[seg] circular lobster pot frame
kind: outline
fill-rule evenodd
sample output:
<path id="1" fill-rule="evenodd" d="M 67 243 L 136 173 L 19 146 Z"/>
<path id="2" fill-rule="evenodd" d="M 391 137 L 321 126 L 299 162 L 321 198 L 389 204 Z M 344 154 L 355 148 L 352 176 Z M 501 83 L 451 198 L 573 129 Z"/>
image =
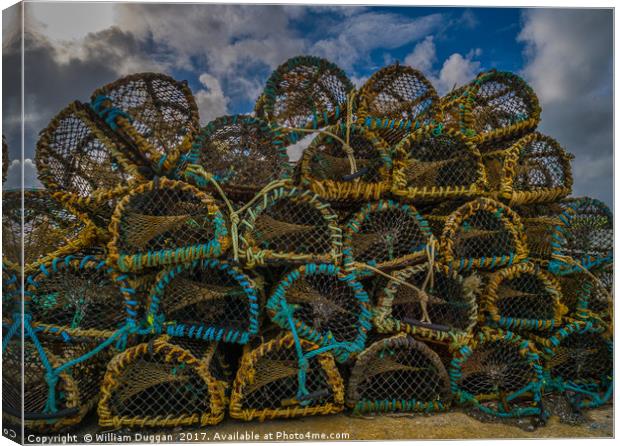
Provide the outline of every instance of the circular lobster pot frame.
<path id="1" fill-rule="evenodd" d="M 564 210 L 559 216 L 561 223 L 555 227 L 552 235 L 554 239 L 552 246 L 552 259 L 549 265 L 550 271 L 558 275 L 570 274 L 613 262 L 613 216 L 609 208 L 599 200 L 584 197 L 567 200 L 562 204 Z"/>
<path id="2" fill-rule="evenodd" d="M 341 115 L 346 113 L 347 101 L 347 96 L 354 88 L 344 72 L 334 64 L 324 59 L 311 56 L 292 57 L 275 70 L 267 81 L 263 92 L 257 101 L 255 109 L 257 117 L 279 127 L 306 128 L 317 128 L 327 125 L 334 124 Z"/>
<path id="3" fill-rule="evenodd" d="M 322 201 L 320 197 L 310 191 L 287 186 L 283 186 L 263 193 L 260 199 L 243 214 L 243 218 L 239 225 L 239 254 L 249 267 L 264 264 L 296 264 L 309 262 L 326 263 L 339 263 L 342 255 L 342 233 L 337 224 L 337 217 L 328 204 Z"/>
<path id="4" fill-rule="evenodd" d="M 217 257 L 227 249 L 230 242 L 223 216 L 212 197 L 187 183 L 168 179 L 164 177 L 135 187 L 116 206 L 109 229 L 111 237 L 108 247 L 108 261 L 122 271 L 139 271 L 145 268 L 187 262 L 197 259 Z"/>
<path id="5" fill-rule="evenodd" d="M 330 201 L 349 200 L 361 200 L 378 199 L 389 191 L 391 183 L 391 173 L 392 161 L 386 142 L 373 132 L 361 126 L 353 124 L 347 130 L 346 123 L 325 128 L 325 131 L 337 136 L 340 141 L 329 134 L 325 133 L 319 134 L 304 151 L 300 163 L 300 181 L 303 186 L 307 187 L 323 198 Z M 350 159 L 341 141 L 348 142 L 352 153 Z"/>
<path id="6" fill-rule="evenodd" d="M 135 291 L 129 284 L 126 276 L 107 266 L 105 259 L 99 256 L 77 254 L 64 257 L 56 257 L 39 265 L 39 269 L 26 278 L 25 311 L 32 315 L 32 326 L 40 329 L 44 332 L 56 336 L 61 336 L 65 339 L 72 336 L 101 339 L 110 337 L 127 323 L 135 323 L 138 317 L 138 302 L 135 297 Z"/>
<path id="7" fill-rule="evenodd" d="M 222 371 L 220 354 L 215 343 L 207 343 L 178 338 L 172 339 L 165 335 L 156 338 L 149 342 L 139 344 L 115 356 L 108 365 L 101 389 L 101 396 L 98 406 L 99 425 L 106 427 L 120 428 L 125 427 L 172 427 L 196 425 L 205 426 L 219 423 L 224 417 L 226 394 L 228 386 Z"/>
<path id="8" fill-rule="evenodd" d="M 302 339 L 297 347 L 294 337 L 289 334 L 260 344 L 257 348 L 245 351 L 232 388 L 229 412 L 231 417 L 235 419 L 263 421 L 267 419 L 288 418 L 316 415 L 327 415 L 341 412 L 344 407 L 344 384 L 332 356 L 329 352 L 318 353 L 306 359 L 303 367 L 296 348 L 300 348 L 304 355 L 319 349 L 317 345 Z"/>
<path id="9" fill-rule="evenodd" d="M 541 387 L 543 380 L 543 372 L 538 353 L 530 342 L 509 331 L 496 330 L 485 327 L 470 340 L 458 347 L 450 367 L 451 387 L 455 400 L 458 404 L 471 406 L 485 413 L 500 417 L 509 417 L 538 416 L 542 415 L 541 395 Z"/>
<path id="10" fill-rule="evenodd" d="M 488 315 L 492 323 L 502 328 L 514 330 L 543 331 L 553 329 L 560 326 L 568 309 L 564 304 L 560 284 L 553 276 L 534 263 L 527 262 L 512 265 L 494 272 L 489 276 L 487 286 L 483 295 L 483 308 Z"/>
<path id="11" fill-rule="evenodd" d="M 518 140 L 506 150 L 504 160 L 499 175 L 499 184 L 490 184 L 491 190 L 497 191 L 497 195 L 512 205 L 519 204 L 555 201 L 571 193 L 573 180 L 570 163 L 572 157 L 553 139 L 537 132 L 533 132 Z M 489 170 L 490 165 L 487 163 L 487 174 L 491 177 Z"/>
<path id="12" fill-rule="evenodd" d="M 540 120 L 541 109 L 537 96 L 528 84 L 518 76 L 512 73 L 493 70 L 486 72 L 480 73 L 475 80 L 461 89 L 462 94 L 459 99 L 453 101 L 452 105 L 458 107 L 459 125 L 465 131 L 468 136 L 474 136 L 477 143 L 481 145 L 485 145 L 504 140 L 513 138 L 536 128 Z"/>
<path id="13" fill-rule="evenodd" d="M 523 226 L 518 215 L 508 207 L 491 199 L 480 197 L 463 205 L 450 215 L 445 225 L 440 241 L 439 251 L 443 257 L 443 262 L 460 271 L 475 269 L 491 270 L 521 262 L 529 256 Z"/>
<path id="14" fill-rule="evenodd" d="M 194 98 L 186 82 L 180 82 L 166 75 L 155 73 L 140 73 L 126 76 L 102 87 L 93 92 L 91 99 L 92 108 L 115 134 L 124 141 L 128 142 L 143 166 L 161 174 L 170 173 L 174 174 L 178 164 L 183 162 L 191 148 L 191 144 L 199 130 L 199 122 L 198 109 Z"/>
<path id="15" fill-rule="evenodd" d="M 395 149 L 392 174 L 393 180 L 391 192 L 401 199 L 417 201 L 435 201 L 480 195 L 486 189 L 486 174 L 480 153 L 476 147 L 455 129 L 446 129 L 440 124 L 421 127 L 398 144 Z"/>
<path id="16" fill-rule="evenodd" d="M 98 352 L 94 355 L 88 355 L 97 344 L 81 341 L 77 342 L 43 339 L 36 344 L 26 337 L 23 343 L 21 339 L 10 340 L 3 350 L 3 417 L 5 422 L 18 426 L 24 426 L 26 431 L 45 432 L 55 432 L 65 428 L 79 424 L 90 410 L 96 405 L 106 364 L 110 357 L 109 351 Z M 53 388 L 50 383 L 48 364 L 50 368 L 55 369 L 75 360 L 73 365 L 54 375 L 57 380 Z M 54 404 L 50 406 L 50 393 L 54 394 Z"/>
<path id="17" fill-rule="evenodd" d="M 272 127 L 263 120 L 247 115 L 222 116 L 207 124 L 193 142 L 190 158 L 191 162 L 203 166 L 223 188 L 227 195 L 244 197 L 253 195 L 272 181 L 291 178 L 292 169 L 289 163 L 286 146 L 292 142 L 281 130 Z"/>
<path id="18" fill-rule="evenodd" d="M 377 330 L 382 333 L 404 332 L 428 340 L 449 343 L 458 337 L 470 334 L 478 321 L 478 307 L 476 299 L 480 291 L 480 279 L 475 275 L 465 278 L 452 269 L 437 263 L 433 267 L 432 281 L 429 281 L 429 263 L 413 266 L 393 273 L 393 278 L 378 294 L 373 323 Z M 402 283 L 413 284 L 413 288 Z"/>
<path id="19" fill-rule="evenodd" d="M 408 335 L 401 334 L 376 341 L 357 356 L 348 384 L 346 405 L 353 409 L 354 414 L 397 412 L 404 413 L 422 412 L 427 413 L 444 411 L 449 408 L 451 401 L 450 380 L 447 372 L 438 355 L 423 343 L 415 340 Z"/>
<path id="20" fill-rule="evenodd" d="M 96 237 L 94 226 L 68 211 L 45 190 L 27 190 L 23 191 L 24 200 L 22 209 L 22 190 L 17 190 L 3 192 L 3 262 L 10 266 L 16 271 L 21 270 L 23 248 L 24 273 L 27 274 L 35 270 L 39 264 L 57 257 L 76 252 L 92 244 Z"/>
<path id="21" fill-rule="evenodd" d="M 368 303 L 369 299 L 361 284 L 357 282 L 353 273 L 347 274 L 333 264 L 305 264 L 287 274 L 278 284 L 272 293 L 267 303 L 267 312 L 272 321 L 287 331 L 292 331 L 294 335 L 329 349 L 338 362 L 344 362 L 353 354 L 364 349 L 367 331 L 371 328 L 371 314 Z"/>
<path id="22" fill-rule="evenodd" d="M 426 256 L 426 250 L 430 246 L 432 234 L 427 223 L 414 207 L 389 200 L 382 200 L 377 202 L 367 204 L 349 220 L 345 228 L 343 246 L 343 265 L 346 270 L 357 270 L 358 276 L 370 275 L 373 273 L 357 266 L 357 263 L 364 263 L 381 270 L 388 270 L 400 268 L 419 261 Z"/>
<path id="23" fill-rule="evenodd" d="M 557 331 L 543 343 L 542 355 L 545 378 L 545 391 L 557 392 L 566 395 L 573 406 L 579 409 L 598 407 L 610 400 L 613 394 L 613 340 L 610 334 L 603 326 L 584 321 L 574 320 Z"/>
<path id="24" fill-rule="evenodd" d="M 150 292 L 147 305 L 148 311 L 147 319 L 156 332 L 164 332 L 171 336 L 191 338 L 206 341 L 219 341 L 246 344 L 250 338 L 258 333 L 260 314 L 258 288 L 252 279 L 230 263 L 213 259 L 200 259 L 190 263 L 173 266 L 163 270 L 158 276 Z"/>

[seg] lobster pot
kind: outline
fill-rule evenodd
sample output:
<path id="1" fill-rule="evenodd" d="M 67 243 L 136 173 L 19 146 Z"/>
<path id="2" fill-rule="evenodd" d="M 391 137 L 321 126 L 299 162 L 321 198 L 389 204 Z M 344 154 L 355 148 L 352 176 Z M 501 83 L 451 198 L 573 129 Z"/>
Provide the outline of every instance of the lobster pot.
<path id="1" fill-rule="evenodd" d="M 391 167 L 391 159 L 386 142 L 373 132 L 363 127 L 353 124 L 347 129 L 346 123 L 326 128 L 325 133 L 319 134 L 304 151 L 300 163 L 300 171 L 301 183 L 323 198 L 331 201 L 346 200 L 377 200 L 390 189 L 391 179 L 390 175 Z M 343 141 L 348 143 L 350 154 L 345 149 Z"/>
<path id="2" fill-rule="evenodd" d="M 188 183 L 161 178 L 140 185 L 132 189 L 116 206 L 109 229 L 112 237 L 108 245 L 109 252 L 108 261 L 123 271 L 140 271 L 145 268 L 187 262 L 196 259 L 218 257 L 229 245 L 228 233 L 222 214 L 212 198 Z"/>
<path id="3" fill-rule="evenodd" d="M 306 264 L 287 274 L 278 284 L 272 293 L 267 304 L 267 311 L 272 321 L 284 329 L 295 333 L 299 337 L 325 347 L 329 347 L 337 361 L 343 362 L 353 353 L 359 352 L 364 348 L 367 332 L 371 326 L 371 314 L 368 302 L 368 296 L 360 283 L 356 281 L 353 274 L 346 275 L 341 269 L 330 264 Z"/>
<path id="4" fill-rule="evenodd" d="M 599 280 L 597 281 L 590 279 L 585 284 L 585 294 L 587 298 L 587 305 L 588 315 L 592 315 L 601 319 L 607 324 L 613 327 L 613 311 L 614 307 L 613 296 L 613 277 L 614 279 L 613 265 L 606 265 L 594 269 L 590 272 Z"/>
<path id="5" fill-rule="evenodd" d="M 49 339 L 40 339 L 41 350 L 29 339 L 22 340 L 18 338 L 9 342 L 3 350 L 3 399 L 3 416 L 5 423 L 17 426 L 25 425 L 26 431 L 45 432 L 58 431 L 69 426 L 74 426 L 81 422 L 87 413 L 96 405 L 106 364 L 110 357 L 109 350 L 100 352 L 94 355 L 88 354 L 97 344 L 81 341 L 64 341 Z M 47 378 L 48 372 L 43 357 L 52 368 L 56 369 L 71 361 L 78 360 L 75 364 L 54 374 L 57 378 L 55 385 Z M 25 413 L 22 420 L 22 407 Z"/>
<path id="6" fill-rule="evenodd" d="M 123 77 L 94 91 L 91 98 L 91 107 L 119 137 L 128 142 L 130 147 L 141 160 L 141 165 L 161 174 L 174 173 L 181 156 L 187 154 L 191 148 L 191 144 L 199 129 L 198 109 L 194 98 L 186 82 L 179 82 L 168 76 L 156 73 L 139 73 Z"/>
<path id="7" fill-rule="evenodd" d="M 111 336 L 128 322 L 138 319 L 138 303 L 135 299 L 135 292 L 127 280 L 127 276 L 120 274 L 106 265 L 104 258 L 100 256 L 79 254 L 55 258 L 40 265 L 38 269 L 26 279 L 26 311 L 32 315 L 32 325 L 52 335 L 65 337 L 72 336 L 95 338 L 106 338 Z"/>
<path id="8" fill-rule="evenodd" d="M 458 347 L 450 367 L 451 388 L 455 399 L 459 404 L 469 406 L 488 414 L 500 417 L 519 417 L 533 415 L 541 415 L 541 386 L 543 375 L 540 359 L 533 345 L 512 332 L 492 329 L 485 327 L 472 339 Z"/>
<path id="9" fill-rule="evenodd" d="M 460 125 L 469 135 L 475 135 L 477 140 L 481 145 L 485 145 L 522 135 L 531 130 L 535 129 L 539 122 L 541 110 L 537 96 L 528 84 L 514 73 L 491 70 L 478 75 L 476 79 L 461 89 L 463 98 L 454 105 L 463 106 L 459 111 Z"/>
<path id="10" fill-rule="evenodd" d="M 99 425 L 106 427 L 118 428 L 125 427 L 172 427 L 196 425 L 205 426 L 219 423 L 224 417 L 227 383 L 221 356 L 216 344 L 177 338 L 173 339 L 164 335 L 145 343 L 141 343 L 115 356 L 108 365 L 101 388 L 101 396 L 98 406 Z"/>
<path id="11" fill-rule="evenodd" d="M 437 240 L 439 240 L 443 232 L 444 228 L 449 216 L 456 210 L 468 201 L 467 199 L 463 200 L 447 200 L 436 204 L 426 205 L 418 205 L 417 208 L 424 218 L 428 223 L 432 233 Z"/>
<path id="12" fill-rule="evenodd" d="M 421 127 L 399 143 L 395 149 L 393 165 L 393 174 L 392 193 L 402 199 L 425 202 L 480 195 L 486 186 L 486 176 L 480 153 L 476 147 L 461 134 L 457 131 L 452 129 L 445 129 L 440 125 Z"/>
<path id="13" fill-rule="evenodd" d="M 339 116 L 345 114 L 347 106 L 347 96 L 354 88 L 352 84 L 344 72 L 334 64 L 324 59 L 311 56 L 292 57 L 275 70 L 267 81 L 263 92 L 257 101 L 255 109 L 257 116 L 273 125 L 280 127 L 305 128 L 317 128 L 335 123 Z"/>
<path id="14" fill-rule="evenodd" d="M 18 277 L 20 277 L 19 273 L 9 265 L 5 263 L 3 258 L 2 267 L 2 318 L 3 326 L 11 324 L 13 313 L 14 312 L 19 310 L 18 306 L 20 302 L 21 296 L 20 290 L 21 288 Z"/>
<path id="15" fill-rule="evenodd" d="M 391 146 L 395 145 L 409 133 L 411 126 L 400 122 L 404 121 L 420 125 L 428 123 L 431 116 L 435 114 L 439 99 L 434 88 L 420 71 L 405 65 L 394 64 L 376 71 L 361 88 L 358 97 L 359 103 L 357 113 L 360 117 L 366 117 L 368 124 L 372 123 L 376 127 L 375 131 Z"/>
<path id="16" fill-rule="evenodd" d="M 51 194 L 66 202 L 86 202 L 84 207 L 91 215 L 98 215 L 98 207 L 105 207 L 104 196 L 124 186 L 134 177 L 141 177 L 138 168 L 141 161 L 132 151 L 126 149 L 126 144 L 102 121 L 98 117 L 91 107 L 76 101 L 70 104 L 57 115 L 52 120 L 41 133 L 37 144 L 35 158 L 39 180 Z"/>
<path id="17" fill-rule="evenodd" d="M 561 206 L 556 202 L 552 203 L 536 203 L 524 205 L 517 205 L 512 208 L 519 216 L 525 231 L 525 236 L 530 258 L 547 265 L 552 256 L 554 239 L 553 236 L 555 226 L 562 224 L 560 217 L 562 210 Z"/>
<path id="18" fill-rule="evenodd" d="M 396 269 L 419 261 L 425 257 L 432 235 L 428 224 L 415 208 L 389 200 L 376 202 L 367 204 L 356 214 L 350 219 L 345 228 L 343 255 L 344 269 L 353 270 L 357 268 L 358 276 L 373 273 L 356 264 L 363 263 L 382 270 Z"/>
<path id="19" fill-rule="evenodd" d="M 269 419 L 334 414 L 342 411 L 344 404 L 344 384 L 331 354 L 327 352 L 312 354 L 319 346 L 302 339 L 299 346 L 304 355 L 312 355 L 308 357 L 305 372 L 300 379 L 300 361 L 293 336 L 285 335 L 260 344 L 257 348 L 244 352 L 231 392 L 229 413 L 232 418 L 249 421 L 255 419 L 262 421 Z"/>
<path id="20" fill-rule="evenodd" d="M 271 265 L 312 262 L 323 262 L 336 263 L 341 261 L 342 237 L 341 230 L 337 225 L 337 216 L 326 203 L 310 191 L 287 186 L 265 191 L 259 200 L 243 214 L 243 219 L 239 224 L 239 254 L 248 267 L 265 264 Z"/>
<path id="21" fill-rule="evenodd" d="M 475 269 L 494 270 L 498 268 L 520 262 L 528 257 L 528 252 L 522 224 L 518 215 L 505 205 L 490 199 L 481 197 L 465 204 L 459 208 L 448 217 L 440 241 L 440 250 L 444 263 L 458 270 L 466 270 Z"/>
<path id="22" fill-rule="evenodd" d="M 584 268 L 588 270 L 598 266 L 613 262 L 613 217 L 611 211 L 603 202 L 587 197 L 568 200 L 562 203 L 564 210 L 559 217 L 562 223 L 555 227 L 553 234 L 554 239 L 552 257 L 549 268 L 554 274 L 561 275 L 584 271 Z"/>
<path id="23" fill-rule="evenodd" d="M 537 132 L 533 132 L 516 141 L 507 151 L 502 168 L 499 189 L 499 196 L 513 205 L 515 204 L 545 202 L 555 201 L 571 193 L 573 180 L 570 162 L 572 158 L 554 139 Z"/>
<path id="24" fill-rule="evenodd" d="M 561 325 L 563 317 L 568 310 L 563 301 L 560 285 L 554 277 L 534 263 L 527 262 L 513 265 L 495 272 L 490 275 L 486 289 L 483 295 L 483 308 L 493 323 L 501 327 L 513 330 L 531 330 L 535 331 L 552 329 Z"/>
<path id="25" fill-rule="evenodd" d="M 393 273 L 394 278 L 378 293 L 377 306 L 375 311 L 374 324 L 378 331 L 384 333 L 404 332 L 433 341 L 449 342 L 456 336 L 460 336 L 470 333 L 477 322 L 478 315 L 476 298 L 480 291 L 480 277 L 473 275 L 465 278 L 453 270 L 439 264 L 434 264 L 432 273 L 429 272 L 429 263 L 406 268 Z"/>
<path id="26" fill-rule="evenodd" d="M 251 197 L 270 182 L 291 177 L 292 172 L 285 146 L 292 142 L 280 130 L 272 128 L 263 120 L 247 115 L 222 116 L 207 124 L 193 142 L 190 158 L 192 162 L 203 166 L 221 186 L 228 196 Z"/>
<path id="27" fill-rule="evenodd" d="M 35 270 L 38 264 L 55 257 L 72 253 L 91 245 L 96 240 L 93 225 L 85 223 L 72 213 L 65 209 L 44 190 L 25 190 L 23 206 L 23 226 L 22 222 L 22 190 L 16 190 L 3 192 L 2 234 L 3 252 L 3 262 L 10 266 L 16 271 L 21 270 L 22 259 L 24 264 L 24 272 L 27 274 Z"/>
<path id="28" fill-rule="evenodd" d="M 149 293 L 148 308 L 148 319 L 154 326 L 157 331 L 162 331 L 172 336 L 192 338 L 208 341 L 220 341 L 244 344 L 254 335 L 258 333 L 260 312 L 258 287 L 253 280 L 232 264 L 214 259 L 202 259 L 165 269 L 157 277 L 156 282 Z"/>
<path id="29" fill-rule="evenodd" d="M 428 413 L 448 410 L 451 400 L 450 381 L 447 372 L 438 355 L 422 342 L 417 341 L 404 333 L 375 342 L 358 355 L 348 382 L 346 403 L 356 414 L 393 412 L 408 413 L 421 412 Z"/>
<path id="30" fill-rule="evenodd" d="M 542 354 L 544 370 L 546 377 L 546 390 L 564 393 L 573 406 L 581 409 L 598 407 L 610 400 L 613 394 L 613 341 L 609 333 L 604 331 L 603 327 L 582 321 L 574 321 L 559 329 L 547 342 Z"/>

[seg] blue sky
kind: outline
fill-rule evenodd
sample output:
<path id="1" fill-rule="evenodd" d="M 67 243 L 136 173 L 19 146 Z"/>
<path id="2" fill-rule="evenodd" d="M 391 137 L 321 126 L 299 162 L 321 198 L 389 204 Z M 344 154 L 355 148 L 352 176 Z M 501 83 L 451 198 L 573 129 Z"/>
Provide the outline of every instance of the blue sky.
<path id="1" fill-rule="evenodd" d="M 441 94 L 472 79 L 479 71 L 491 68 L 519 72 L 536 90 L 543 108 L 540 130 L 555 138 L 574 155 L 575 195 L 591 195 L 611 204 L 613 180 L 612 83 L 613 20 L 611 10 L 520 9 L 516 8 L 261 6 L 191 4 L 27 3 L 25 7 L 26 124 L 25 169 L 27 183 L 37 184 L 32 163 L 37 134 L 59 110 L 73 100 L 87 100 L 94 88 L 131 72 L 160 71 L 188 81 L 198 103 L 203 124 L 223 114 L 249 112 L 270 72 L 291 56 L 309 54 L 325 57 L 342 67 L 358 87 L 374 71 L 397 60 L 422 70 Z M 11 25 L 15 12 L 3 13 L 4 109 L 6 118 L 3 127 L 13 153 L 19 145 L 19 120 L 10 116 L 20 97 L 10 86 L 19 79 L 11 68 L 19 61 L 19 34 Z M 17 183 L 18 162 L 12 163 L 8 186 Z"/>

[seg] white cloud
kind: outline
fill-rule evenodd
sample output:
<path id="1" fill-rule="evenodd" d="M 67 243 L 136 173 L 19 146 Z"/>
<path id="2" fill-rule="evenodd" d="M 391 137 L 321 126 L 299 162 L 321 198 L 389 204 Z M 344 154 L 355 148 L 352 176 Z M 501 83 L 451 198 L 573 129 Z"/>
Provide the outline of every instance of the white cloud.
<path id="1" fill-rule="evenodd" d="M 412 52 L 405 58 L 404 63 L 425 73 L 429 73 L 437 60 L 436 49 L 433 36 L 427 36 L 424 40 L 417 44 Z"/>
<path id="2" fill-rule="evenodd" d="M 21 188 L 22 164 L 20 160 L 12 160 L 9 166 L 7 174 L 7 179 L 2 188 L 8 190 L 13 189 L 17 189 Z M 25 157 L 23 166 L 24 168 L 23 176 L 24 180 L 24 186 L 26 189 L 31 188 L 43 188 L 37 177 L 37 171 L 36 166 L 32 159 L 26 158 Z"/>
<path id="3" fill-rule="evenodd" d="M 203 125 L 218 117 L 228 114 L 228 107 L 229 99 L 225 96 L 220 83 L 217 78 L 207 73 L 202 73 L 199 78 L 200 83 L 206 88 L 201 89 L 194 93 L 199 111 L 200 121 Z"/>
<path id="4" fill-rule="evenodd" d="M 439 73 L 438 78 L 434 79 L 435 87 L 441 96 L 454 88 L 471 81 L 479 72 L 481 68 L 481 63 L 473 59 L 481 54 L 480 49 L 474 49 L 464 56 L 459 53 L 454 53 L 444 61 L 443 65 Z"/>

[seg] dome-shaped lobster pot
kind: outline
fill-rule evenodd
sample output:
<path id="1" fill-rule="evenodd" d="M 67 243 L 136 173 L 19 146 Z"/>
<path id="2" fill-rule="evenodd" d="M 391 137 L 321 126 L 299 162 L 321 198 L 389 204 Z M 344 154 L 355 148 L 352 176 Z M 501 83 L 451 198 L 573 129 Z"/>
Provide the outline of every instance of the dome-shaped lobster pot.
<path id="1" fill-rule="evenodd" d="M 345 227 L 343 249 L 343 261 L 345 269 L 350 270 L 357 268 L 358 275 L 372 274 L 371 270 L 366 270 L 356 264 L 363 263 L 382 270 L 391 270 L 406 266 L 420 261 L 426 257 L 426 250 L 429 246 L 432 235 L 428 224 L 414 207 L 389 200 L 383 200 L 367 204 L 351 218 Z"/>
<path id="2" fill-rule="evenodd" d="M 303 128 L 318 128 L 335 123 L 338 118 L 346 113 L 347 107 L 347 96 L 354 87 L 344 72 L 334 64 L 324 59 L 311 56 L 301 56 L 289 59 L 275 70 L 267 81 L 263 92 L 257 101 L 255 109 L 257 116 L 273 125 L 280 127 Z"/>
<path id="3" fill-rule="evenodd" d="M 239 246 L 240 256 L 250 266 L 261 264 L 284 264 L 314 262 L 321 262 L 339 263 L 341 258 L 342 244 L 341 230 L 337 225 L 337 216 L 326 203 L 310 191 L 288 186 L 284 186 L 265 192 L 259 200 L 243 214 L 243 218 L 239 225 Z"/>
<path id="4" fill-rule="evenodd" d="M 554 239 L 552 254 L 552 259 L 549 265 L 549 270 L 558 275 L 570 274 L 613 262 L 613 216 L 609 208 L 599 200 L 585 197 L 566 200 L 562 203 L 563 211 L 559 217 L 562 223 L 555 227 L 552 235 Z"/>
<path id="5" fill-rule="evenodd" d="M 417 202 L 426 202 L 480 195 L 486 186 L 486 174 L 480 153 L 476 147 L 455 129 L 444 129 L 442 125 L 421 127 L 399 143 L 396 147 L 393 163 L 393 174 L 392 193 L 402 199 Z"/>
<path id="6" fill-rule="evenodd" d="M 460 336 L 471 333 L 477 321 L 478 315 L 476 298 L 479 293 L 480 279 L 475 275 L 465 278 L 447 267 L 434 263 L 433 273 L 429 275 L 429 263 L 413 266 L 392 273 L 394 278 L 378 293 L 377 304 L 374 317 L 374 324 L 378 331 L 384 333 L 404 332 L 429 340 L 445 342 L 451 342 L 455 336 Z"/>
<path id="7" fill-rule="evenodd" d="M 120 428 L 125 427 L 172 427 L 198 425 L 202 426 L 217 424 L 223 419 L 226 399 L 225 394 L 228 387 L 225 365 L 217 344 L 178 338 L 172 339 L 164 335 L 145 343 L 139 344 L 115 356 L 108 365 L 101 389 L 101 398 L 98 405 L 99 425 L 106 427 Z"/>
<path id="8" fill-rule="evenodd" d="M 541 398 L 541 387 L 543 376 L 539 357 L 533 345 L 512 332 L 483 328 L 474 338 L 459 346 L 450 366 L 451 388 L 456 402 L 462 405 L 471 406 L 487 414 L 504 417 L 540 416 L 542 411 Z"/>
<path id="9" fill-rule="evenodd" d="M 361 88 L 358 94 L 358 102 L 357 115 L 362 119 L 391 146 L 395 145 L 414 129 L 429 122 L 430 118 L 436 113 L 439 99 L 433 86 L 420 71 L 405 65 L 393 64 L 376 71 Z"/>
<path id="10" fill-rule="evenodd" d="M 531 330 L 535 331 L 548 330 L 559 327 L 562 323 L 563 317 L 568 310 L 563 301 L 560 285 L 554 277 L 536 264 L 528 262 L 511 265 L 492 273 L 488 279 L 488 284 L 483 294 L 482 307 L 488 315 L 493 323 L 501 327 L 513 330 Z"/>
<path id="11" fill-rule="evenodd" d="M 578 321 L 573 321 L 560 329 L 546 341 L 542 355 L 544 371 L 546 378 L 545 390 L 549 390 L 566 395 L 571 404 L 578 409 L 598 407 L 611 399 L 613 392 L 613 341 L 610 335 L 602 326 L 594 325 L 590 322 Z"/>
<path id="12" fill-rule="evenodd" d="M 373 132 L 358 125 L 353 124 L 347 131 L 346 123 L 325 128 L 326 133 L 318 134 L 304 151 L 300 163 L 300 175 L 301 183 L 323 198 L 331 201 L 346 200 L 376 200 L 389 191 L 391 182 L 391 159 L 386 142 Z M 343 142 L 347 143 L 350 150 L 346 150 Z"/>
<path id="13" fill-rule="evenodd" d="M 449 216 L 440 239 L 440 252 L 444 263 L 458 270 L 482 269 L 487 270 L 492 270 L 519 262 L 527 258 L 528 252 L 522 224 L 518 215 L 506 206 L 496 201 L 485 198 L 479 198 L 463 205 Z"/>
<path id="14" fill-rule="evenodd" d="M 123 77 L 94 91 L 91 98 L 91 106 L 100 117 L 120 137 L 137 153 L 141 160 L 141 165 L 161 174 L 173 173 L 182 155 L 186 155 L 191 148 L 191 144 L 199 129 L 198 109 L 194 98 L 186 82 L 180 82 L 166 75 L 155 73 L 139 73 Z"/>
<path id="15" fill-rule="evenodd" d="M 138 303 L 135 299 L 135 291 L 129 284 L 126 276 L 109 267 L 103 257 L 90 255 L 78 254 L 52 259 L 41 264 L 38 269 L 26 278 L 26 311 L 32 315 L 32 325 L 41 329 L 45 332 L 53 335 L 67 337 L 65 335 L 94 338 L 108 338 L 129 321 L 136 321 L 138 317 Z"/>
<path id="16" fill-rule="evenodd" d="M 447 372 L 438 355 L 423 343 L 403 334 L 398 334 L 375 342 L 358 355 L 352 370 L 348 383 L 346 404 L 357 414 L 394 412 L 405 413 L 423 412 L 428 413 L 448 410 L 451 402 L 450 381 Z"/>
<path id="17" fill-rule="evenodd" d="M 22 208 L 22 190 L 3 191 L 2 233 L 3 255 L 3 262 L 12 267 L 14 271 L 19 271 L 23 259 L 25 275 L 32 272 L 39 264 L 55 257 L 73 253 L 93 243 L 96 237 L 93 225 L 85 222 L 64 208 L 45 190 L 25 190 Z"/>
<path id="18" fill-rule="evenodd" d="M 492 193 L 512 205 L 528 203 L 553 202 L 571 193 L 573 180 L 570 163 L 572 157 L 554 139 L 537 132 L 533 132 L 519 139 L 504 151 L 504 157 L 499 172 L 492 172 L 495 166 L 485 162 L 489 179 L 495 178 L 497 182 L 489 184 Z"/>
<path id="19" fill-rule="evenodd" d="M 479 74 L 475 80 L 451 93 L 444 102 L 443 114 L 450 117 L 449 121 L 458 123 L 458 127 L 469 136 L 474 136 L 477 143 L 485 145 L 516 137 L 536 128 L 540 120 L 541 109 L 536 95 L 529 85 L 521 78 L 513 73 L 491 70 Z"/>
<path id="20" fill-rule="evenodd" d="M 197 259 L 218 257 L 225 251 L 229 244 L 228 232 L 222 214 L 211 196 L 202 192 L 188 183 L 161 178 L 135 187 L 116 206 L 109 229 L 112 237 L 108 245 L 110 262 L 122 271 L 139 271 L 145 268 L 187 262 Z"/>
<path id="21" fill-rule="evenodd" d="M 321 346 L 330 348 L 337 361 L 343 362 L 353 353 L 359 352 L 364 348 L 367 332 L 371 326 L 371 315 L 368 303 L 368 296 L 360 283 L 355 280 L 354 274 L 347 274 L 332 264 L 306 264 L 292 271 L 279 281 L 267 302 L 267 310 L 271 320 L 284 329 L 290 331 L 295 331 L 300 338 L 308 340 Z"/>
<path id="22" fill-rule="evenodd" d="M 73 340 L 69 341 L 54 340 L 47 338 L 39 340 L 39 348 L 28 337 L 23 341 L 18 338 L 8 342 L 3 349 L 3 386 L 2 406 L 4 423 L 15 426 L 24 426 L 27 432 L 55 432 L 70 426 L 76 426 L 97 403 L 101 384 L 106 365 L 111 355 L 108 349 L 89 356 L 96 343 Z M 75 361 L 72 365 L 53 374 L 57 379 L 54 385 L 45 363 L 51 368 L 58 369 L 68 363 Z"/>
<path id="23" fill-rule="evenodd" d="M 140 168 L 141 158 L 99 118 L 89 105 L 73 102 L 61 111 L 42 132 L 37 143 L 35 158 L 39 180 L 51 194 L 60 201 L 87 214 L 91 220 L 99 226 L 106 227 L 114 207 L 111 203 L 120 193 L 124 193 L 132 178 L 141 178 Z"/>
<path id="24" fill-rule="evenodd" d="M 262 120 L 248 115 L 221 116 L 208 123 L 193 142 L 190 157 L 191 162 L 203 166 L 221 186 L 227 195 L 244 198 L 251 197 L 272 181 L 289 178 L 292 172 L 285 147 L 292 142 L 285 133 Z M 204 186 L 211 187 L 210 183 Z"/>
<path id="25" fill-rule="evenodd" d="M 326 352 L 312 355 L 311 351 L 318 349 L 317 345 L 302 339 L 299 345 L 304 354 L 310 354 L 304 373 L 300 375 L 300 361 L 293 336 L 285 335 L 263 343 L 252 349 L 247 349 L 242 358 L 232 389 L 230 400 L 230 417 L 250 421 L 257 418 L 260 422 L 269 419 L 334 414 L 342 411 L 344 404 L 344 384 L 331 354 Z"/>
<path id="26" fill-rule="evenodd" d="M 148 303 L 148 319 L 157 331 L 162 331 L 170 335 L 198 339 L 206 341 L 219 341 L 246 344 L 252 335 L 258 334 L 260 309 L 258 288 L 254 281 L 230 263 L 213 259 L 202 259 L 164 269 L 158 276 L 149 294 Z"/>

